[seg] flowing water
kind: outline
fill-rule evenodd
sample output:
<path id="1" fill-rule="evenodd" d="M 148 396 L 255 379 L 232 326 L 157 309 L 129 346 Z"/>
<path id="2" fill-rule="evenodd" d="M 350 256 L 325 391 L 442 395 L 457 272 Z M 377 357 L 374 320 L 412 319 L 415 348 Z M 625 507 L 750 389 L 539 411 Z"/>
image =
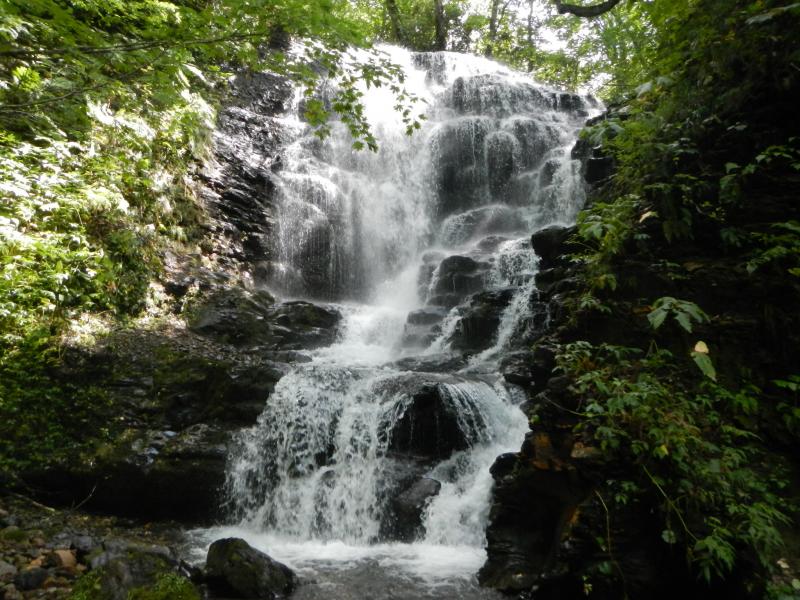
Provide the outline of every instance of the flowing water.
<path id="1" fill-rule="evenodd" d="M 302 124 L 297 106 L 284 120 L 295 136 L 282 153 L 275 248 L 269 287 L 281 297 L 303 297 L 334 303 L 344 315 L 340 335 L 334 345 L 313 352 L 310 363 L 296 365 L 278 384 L 256 426 L 241 433 L 229 462 L 228 487 L 233 525 L 195 532 L 200 547 L 222 536 L 237 535 L 296 569 L 307 583 L 296 592 L 297 598 L 491 598 L 494 593 L 478 588 L 474 576 L 485 559 L 484 544 L 492 484 L 489 468 L 498 454 L 518 449 L 529 425 L 519 408 L 520 390 L 504 385 L 497 373 L 497 360 L 512 345 L 530 310 L 537 260 L 529 244 L 530 233 L 546 225 L 571 222 L 585 200 L 577 161 L 569 157 L 579 129 L 594 106 L 592 99 L 548 90 L 495 63 L 479 58 L 448 53 L 420 54 L 385 47 L 392 60 L 405 68 L 407 88 L 426 103 L 426 120 L 421 131 L 409 138 L 388 90 L 372 88 L 364 94 L 366 113 L 381 147 L 377 153 L 351 151 L 352 141 L 344 127 L 335 123 L 331 137 L 321 142 Z M 450 344 L 472 295 L 483 292 L 507 294 L 497 327 L 483 347 L 457 368 L 434 368 L 430 360 L 453 354 Z M 418 491 L 409 517 L 409 496 Z"/>

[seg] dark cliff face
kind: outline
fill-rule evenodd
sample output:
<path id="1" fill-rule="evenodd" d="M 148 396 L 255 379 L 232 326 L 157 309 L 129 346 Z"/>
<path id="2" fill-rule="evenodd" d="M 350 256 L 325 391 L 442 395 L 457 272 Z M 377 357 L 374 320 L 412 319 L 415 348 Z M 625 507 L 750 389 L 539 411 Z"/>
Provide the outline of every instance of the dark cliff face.
<path id="1" fill-rule="evenodd" d="M 511 593 L 531 594 L 536 598 L 583 598 L 586 580 L 592 582 L 592 597 L 617 598 L 624 594 L 636 598 L 714 597 L 755 598 L 764 593 L 765 570 L 746 550 L 741 553 L 730 576 L 707 583 L 690 570 L 683 550 L 664 542 L 658 506 L 662 500 L 656 492 L 622 509 L 611 509 L 599 491 L 608 480 L 635 479 L 638 466 L 617 461 L 610 451 L 601 451 L 582 416 L 587 400 L 576 393 L 575 381 L 555 370 L 555 356 L 571 341 L 640 347 L 656 335 L 646 318 L 656 297 L 684 298 L 702 307 L 711 318 L 691 335 L 677 327 L 658 331 L 657 344 L 677 356 L 686 356 L 697 338 L 711 346 L 718 379 L 737 385 L 748 382 L 756 386 L 761 413 L 746 424 L 757 432 L 769 466 L 749 465 L 783 477 L 785 468 L 796 470 L 797 442 L 774 408 L 784 401 L 774 381 L 797 370 L 796 358 L 800 352 L 800 319 L 796 310 L 800 289 L 797 280 L 778 269 L 758 271 L 747 270 L 748 249 L 723 248 L 718 235 L 719 223 L 698 217 L 692 238 L 676 244 L 666 238 L 657 219 L 639 221 L 634 230 L 640 241 L 629 241 L 611 266 L 620 286 L 599 296 L 609 309 L 602 313 L 577 309 L 577 298 L 587 290 L 585 265 L 574 258 L 586 248 L 577 240 L 576 229 L 552 228 L 534 234 L 532 244 L 542 261 L 537 276 L 538 301 L 547 307 L 549 326 L 527 349 L 508 354 L 503 362 L 505 379 L 524 386 L 529 400 L 525 407 L 532 420 L 531 430 L 519 452 L 500 456 L 492 468 L 495 486 L 487 537 L 488 559 L 478 575 L 482 584 Z M 754 227 L 763 222 L 798 218 L 797 205 L 788 199 L 787 190 L 796 183 L 797 177 L 789 172 L 752 191 L 752 201 L 729 214 L 729 223 Z M 580 141 L 574 153 L 585 161 L 584 175 L 595 187 L 588 200 L 600 197 L 614 166 L 600 148 L 592 149 Z M 679 376 L 692 381 L 699 375 L 690 362 Z M 612 578 L 603 574 L 602 564 L 611 565 Z M 611 538 L 611 549 L 596 540 Z M 788 538 L 797 535 L 785 526 Z"/>
<path id="2" fill-rule="evenodd" d="M 288 110 L 293 91 L 291 83 L 286 79 L 271 73 L 238 73 L 231 82 L 229 94 L 219 116 L 213 142 L 213 154 L 203 170 L 200 194 L 212 218 L 209 228 L 212 236 L 216 241 L 215 251 L 230 261 L 229 270 L 236 271 L 238 266 L 258 278 L 259 267 L 272 258 L 272 241 L 274 223 L 276 186 L 273 171 L 280 168 L 280 150 L 289 138 L 280 121 L 279 116 Z"/>

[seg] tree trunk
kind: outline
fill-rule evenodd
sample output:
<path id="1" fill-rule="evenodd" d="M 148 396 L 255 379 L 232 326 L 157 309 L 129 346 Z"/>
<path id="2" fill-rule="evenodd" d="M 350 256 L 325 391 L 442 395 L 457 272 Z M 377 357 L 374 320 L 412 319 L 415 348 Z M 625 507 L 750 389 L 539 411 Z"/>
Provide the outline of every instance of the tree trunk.
<path id="1" fill-rule="evenodd" d="M 396 0 L 385 0 L 386 11 L 387 11 L 392 28 L 392 32 L 396 42 L 405 45 L 406 41 L 403 29 L 401 23 L 399 10 L 397 6 Z"/>
<path id="2" fill-rule="evenodd" d="M 534 0 L 529 0 L 529 12 L 527 22 L 527 42 L 531 52 L 534 46 L 533 29 Z M 530 72 L 533 70 L 533 58 L 529 55 L 527 62 L 527 71 Z"/>
<path id="3" fill-rule="evenodd" d="M 447 43 L 447 30 L 443 0 L 434 0 L 435 18 L 435 42 L 434 49 L 438 51 L 442 51 L 446 49 Z"/>
<path id="4" fill-rule="evenodd" d="M 498 22 L 498 16 L 500 0 L 491 0 L 491 9 L 489 27 L 489 39 L 485 50 L 485 54 L 488 58 L 493 56 L 495 39 L 496 40 Z"/>

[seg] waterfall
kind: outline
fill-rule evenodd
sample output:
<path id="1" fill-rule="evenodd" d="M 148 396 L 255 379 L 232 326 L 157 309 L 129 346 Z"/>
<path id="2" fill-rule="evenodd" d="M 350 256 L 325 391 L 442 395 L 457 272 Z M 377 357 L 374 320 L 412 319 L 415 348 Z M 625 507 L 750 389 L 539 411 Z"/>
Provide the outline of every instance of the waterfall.
<path id="1" fill-rule="evenodd" d="M 423 130 L 409 138 L 387 89 L 364 90 L 365 110 L 380 146 L 377 153 L 354 151 L 346 126 L 334 121 L 329 138 L 321 142 L 301 121 L 301 102 L 285 117 L 294 135 L 283 151 L 277 179 L 277 235 L 264 283 L 275 295 L 334 302 L 345 318 L 336 344 L 312 352 L 310 363 L 298 364 L 277 385 L 256 425 L 240 433 L 229 461 L 228 496 L 235 526 L 230 529 L 295 567 L 339 586 L 344 572 L 376 564 L 404 580 L 461 587 L 440 597 L 489 597 L 465 588 L 482 561 L 492 481 L 488 468 L 498 454 L 517 450 L 529 425 L 519 406 L 519 392 L 503 384 L 496 372 L 496 360 L 517 336 L 535 291 L 537 259 L 529 243 L 530 232 L 552 224 L 571 222 L 585 201 L 579 163 L 569 155 L 578 131 L 596 103 L 590 98 L 550 90 L 489 60 L 450 53 L 415 53 L 387 46 L 383 50 L 406 71 L 406 87 L 427 105 Z M 472 352 L 468 362 L 451 369 L 432 368 L 434 357 L 460 353 L 453 337 L 464 328 L 465 316 L 484 296 L 495 303 L 486 305 L 497 322 L 479 352 Z"/>

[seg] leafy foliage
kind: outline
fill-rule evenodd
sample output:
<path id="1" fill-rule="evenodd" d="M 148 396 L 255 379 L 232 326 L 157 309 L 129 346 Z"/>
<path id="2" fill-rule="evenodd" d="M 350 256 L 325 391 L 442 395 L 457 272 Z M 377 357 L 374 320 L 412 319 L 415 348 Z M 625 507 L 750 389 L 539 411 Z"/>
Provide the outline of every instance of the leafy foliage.
<path id="1" fill-rule="evenodd" d="M 577 240 L 585 249 L 577 257 L 588 290 L 576 302 L 580 310 L 599 310 L 634 325 L 646 314 L 653 336 L 634 348 L 576 342 L 563 347 L 559 363 L 580 403 L 580 430 L 588 442 L 600 445 L 617 470 L 598 492 L 609 501 L 611 517 L 635 506 L 656 507 L 661 524 L 661 542 L 682 549 L 698 575 L 708 580 L 729 578 L 732 570 L 757 560 L 763 572 L 754 578 L 769 579 L 796 509 L 785 486 L 786 470 L 770 437 L 782 436 L 791 449 L 798 431 L 797 388 L 794 374 L 773 381 L 741 364 L 725 364 L 731 351 L 721 345 L 725 315 L 712 321 L 696 302 L 705 297 L 701 277 L 687 276 L 694 257 L 736 265 L 745 287 L 767 280 L 784 294 L 797 293 L 793 282 L 800 256 L 796 211 L 798 128 L 793 99 L 800 87 L 797 44 L 790 42 L 800 16 L 797 4 L 775 1 L 700 0 L 686 3 L 634 3 L 645 12 L 654 38 L 640 50 L 645 60 L 630 71 L 623 70 L 612 87 L 624 93 L 626 106 L 613 106 L 608 116 L 584 133 L 587 142 L 613 158 L 616 171 L 579 218 Z M 645 260 L 667 289 L 649 300 L 644 285 L 621 287 L 627 263 Z M 779 343 L 795 348 L 794 332 L 774 333 Z M 713 345 L 694 338 L 690 347 L 687 333 L 701 335 Z M 746 318 L 761 319 L 759 312 L 751 309 Z M 605 97 L 621 97 L 609 89 Z"/>
<path id="2" fill-rule="evenodd" d="M 59 365 L 59 350 L 47 331 L 28 335 L 23 343 L 0 355 L 0 471 L 17 471 L 34 465 L 53 464 L 65 459 L 75 460 L 84 450 L 89 450 L 100 442 L 107 441 L 114 432 L 110 401 L 105 391 L 81 381 L 72 382 L 53 376 Z"/>
<path id="3" fill-rule="evenodd" d="M 137 588 L 128 593 L 128 600 L 200 600 L 200 595 L 196 589 L 189 580 L 176 574 L 169 573 L 160 576 L 152 588 Z"/>
<path id="4" fill-rule="evenodd" d="M 558 369 L 572 378 L 572 390 L 580 399 L 584 418 L 579 427 L 618 464 L 635 465 L 630 479 L 609 479 L 602 496 L 612 499 L 614 509 L 623 511 L 630 503 L 652 503 L 657 506 L 663 525 L 662 541 L 668 544 L 680 544 L 699 573 L 707 580 L 728 575 L 739 556 L 753 552 L 764 568 L 771 568 L 776 551 L 781 547 L 780 529 L 790 521 L 779 493 L 785 485 L 755 436 L 736 422 L 758 410 L 758 390 L 746 387 L 733 392 L 709 380 L 693 381 L 685 376 L 680 363 L 669 351 L 657 350 L 644 354 L 640 349 L 575 342 L 564 347 L 558 358 Z"/>
<path id="5" fill-rule="evenodd" d="M 129 591 L 127 596 L 128 600 L 199 600 L 200 596 L 198 592 L 188 579 L 173 573 L 164 573 L 158 577 L 153 585 L 148 587 L 138 587 Z M 78 579 L 69 598 L 71 600 L 97 600 L 109 596 L 108 592 L 104 591 L 101 579 L 101 570 L 94 570 L 85 574 Z"/>
<path id="6" fill-rule="evenodd" d="M 688 333 L 691 333 L 693 329 L 693 323 L 702 323 L 710 321 L 707 314 L 694 303 L 669 297 L 663 297 L 656 300 L 653 304 L 653 309 L 648 315 L 648 319 L 653 329 L 657 329 L 663 325 L 668 316 L 672 316 L 679 326 Z"/>
<path id="7" fill-rule="evenodd" d="M 109 316 L 123 322 L 139 315 L 154 299 L 151 283 L 160 270 L 164 248 L 197 244 L 204 215 L 191 187 L 192 171 L 206 154 L 218 102 L 232 70 L 264 68 L 297 81 L 313 98 L 321 81 L 335 82 L 329 106 L 308 115 L 320 136 L 327 135 L 327 119 L 340 118 L 352 132 L 356 147 L 375 145 L 361 106 L 358 84 L 391 86 L 410 132 L 419 127 L 413 98 L 403 87 L 401 70 L 378 51 L 352 51 L 369 43 L 369 29 L 342 4 L 328 0 L 311 3 L 294 0 L 224 0 L 215 3 L 151 0 L 96 2 L 92 0 L 8 0 L 0 5 L 0 372 L 0 425 L 4 460 L 9 464 L 42 459 L 89 443 L 86 432 L 104 436 L 102 424 L 88 420 L 102 415 L 104 403 L 89 390 L 67 390 L 50 376 L 58 353 L 58 338 L 70 321 L 88 313 Z M 300 41 L 291 50 L 286 42 L 292 35 Z M 36 431 L 43 432 L 39 447 L 34 440 Z M 60 414 L 71 403 L 68 419 Z"/>
<path id="8" fill-rule="evenodd" d="M 69 600 L 95 600 L 101 590 L 100 581 L 100 573 L 97 569 L 84 574 L 77 580 L 70 595 Z"/>

